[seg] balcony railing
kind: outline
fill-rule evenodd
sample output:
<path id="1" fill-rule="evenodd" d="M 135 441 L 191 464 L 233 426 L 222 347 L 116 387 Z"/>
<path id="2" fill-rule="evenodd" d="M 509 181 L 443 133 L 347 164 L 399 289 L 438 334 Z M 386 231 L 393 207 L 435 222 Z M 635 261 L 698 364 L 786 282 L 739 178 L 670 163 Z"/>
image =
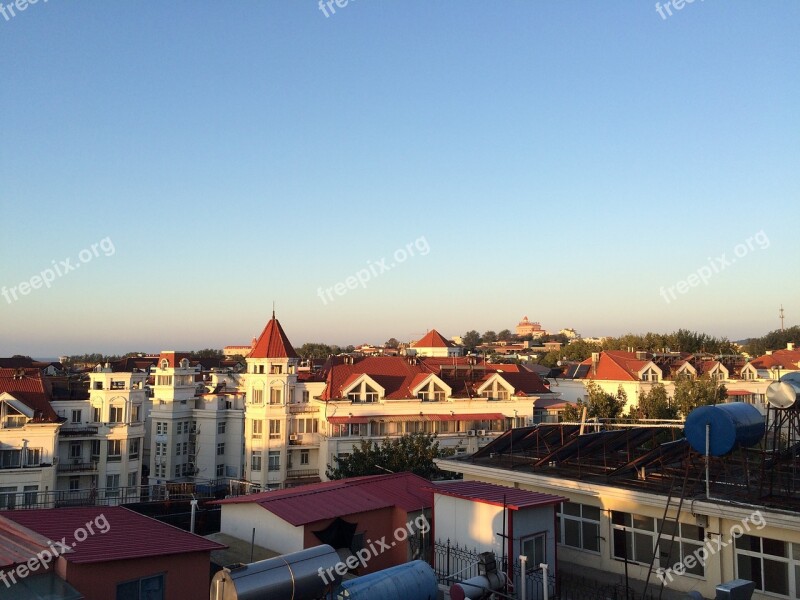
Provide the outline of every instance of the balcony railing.
<path id="1" fill-rule="evenodd" d="M 95 461 L 90 461 L 86 462 L 62 462 L 57 465 L 57 473 L 68 473 L 95 472 L 98 468 L 98 463 Z"/>
<path id="2" fill-rule="evenodd" d="M 90 436 L 97 435 L 98 431 L 98 427 L 94 426 L 83 426 L 79 427 L 75 427 L 63 428 L 59 431 L 59 436 L 70 437 L 86 437 Z"/>
<path id="3" fill-rule="evenodd" d="M 319 413 L 319 406 L 313 405 L 306 403 L 297 403 L 295 404 L 289 404 L 289 412 L 293 414 L 304 413 Z"/>
<path id="4" fill-rule="evenodd" d="M 319 475 L 319 469 L 288 469 L 287 472 L 287 478 L 295 478 L 318 477 Z"/>

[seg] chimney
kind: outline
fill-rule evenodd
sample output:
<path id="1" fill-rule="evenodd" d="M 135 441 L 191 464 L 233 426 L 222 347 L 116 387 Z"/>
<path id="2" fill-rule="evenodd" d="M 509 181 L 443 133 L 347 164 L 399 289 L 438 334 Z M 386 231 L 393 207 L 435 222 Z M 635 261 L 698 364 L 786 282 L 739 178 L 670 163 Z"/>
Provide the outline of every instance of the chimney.
<path id="1" fill-rule="evenodd" d="M 592 359 L 592 372 L 593 376 L 595 376 L 597 371 L 597 367 L 599 362 L 599 358 L 600 354 L 596 352 L 593 352 L 591 357 Z"/>
<path id="2" fill-rule="evenodd" d="M 794 343 L 792 342 L 788 342 L 787 345 L 787 350 L 792 351 L 794 350 Z"/>

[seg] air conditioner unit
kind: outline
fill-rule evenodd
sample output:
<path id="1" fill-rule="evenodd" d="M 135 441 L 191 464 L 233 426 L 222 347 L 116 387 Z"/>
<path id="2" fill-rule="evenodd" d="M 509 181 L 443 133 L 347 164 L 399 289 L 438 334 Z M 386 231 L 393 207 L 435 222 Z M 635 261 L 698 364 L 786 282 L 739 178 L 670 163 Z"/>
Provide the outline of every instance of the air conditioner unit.
<path id="1" fill-rule="evenodd" d="M 478 436 L 485 436 L 487 432 L 486 430 L 478 430 L 477 433 Z"/>
<path id="2" fill-rule="evenodd" d="M 476 436 L 476 430 L 468 430 L 467 432 L 467 436 L 472 437 Z"/>
<path id="3" fill-rule="evenodd" d="M 289 440 L 292 441 L 298 441 L 300 438 L 301 437 L 297 434 L 293 434 L 289 435 Z"/>

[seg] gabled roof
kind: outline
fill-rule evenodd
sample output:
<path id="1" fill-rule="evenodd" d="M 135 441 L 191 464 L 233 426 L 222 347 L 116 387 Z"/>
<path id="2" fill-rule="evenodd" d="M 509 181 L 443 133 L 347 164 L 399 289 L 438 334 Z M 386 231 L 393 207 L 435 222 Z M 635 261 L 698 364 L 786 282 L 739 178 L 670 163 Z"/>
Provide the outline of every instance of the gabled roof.
<path id="1" fill-rule="evenodd" d="M 436 329 L 432 329 L 422 338 L 411 345 L 412 348 L 433 348 L 456 347 L 455 344 L 443 337 Z"/>
<path id="2" fill-rule="evenodd" d="M 383 475 L 358 477 L 312 484 L 288 489 L 264 492 L 217 501 L 220 505 L 255 503 L 294 526 L 299 526 L 358 513 L 392 507 L 396 507 L 407 512 L 413 512 L 432 507 L 433 496 L 429 489 L 430 482 L 409 472 Z"/>
<path id="3" fill-rule="evenodd" d="M 72 552 L 65 556 L 66 560 L 73 563 L 95 563 L 224 549 L 225 546 L 122 507 L 99 506 L 49 509 L 19 510 L 5 512 L 4 516 L 52 540 L 66 539 L 66 545 L 70 545 L 77 530 L 83 528 L 86 532 L 86 523 L 94 521 L 94 533 L 72 547 Z M 102 520 L 98 521 L 103 515 L 108 526 L 106 532 L 102 533 Z"/>
<path id="4" fill-rule="evenodd" d="M 260 336 L 256 341 L 251 351 L 246 358 L 299 358 L 283 329 L 273 313 L 273 317 L 269 320 Z"/>
<path id="5" fill-rule="evenodd" d="M 632 352 L 618 351 L 613 351 L 610 350 L 601 352 L 595 370 L 592 369 L 592 358 L 584 360 L 581 364 L 590 367 L 582 378 L 597 380 L 626 381 L 637 381 L 640 379 L 638 374 L 647 364 L 653 362 L 648 359 L 638 359 L 636 353 Z"/>
<path id="6" fill-rule="evenodd" d="M 448 482 L 437 485 L 431 489 L 434 493 L 457 498 L 499 506 L 505 506 L 510 510 L 518 510 L 542 506 L 550 506 L 569 500 L 569 498 L 477 481 L 458 481 L 452 483 Z"/>
<path id="7" fill-rule="evenodd" d="M 761 356 L 751 361 L 751 363 L 757 369 L 768 369 L 779 366 L 785 369 L 793 369 L 798 368 L 798 363 L 800 363 L 800 350 L 791 350 L 783 349 L 775 351 L 771 354 Z"/>
<path id="8" fill-rule="evenodd" d="M 50 392 L 41 376 L 40 370 L 35 368 L 27 368 L 23 369 L 0 369 L 0 394 L 7 393 L 30 408 L 34 412 L 33 422 L 59 422 L 60 420 L 50 404 Z"/>

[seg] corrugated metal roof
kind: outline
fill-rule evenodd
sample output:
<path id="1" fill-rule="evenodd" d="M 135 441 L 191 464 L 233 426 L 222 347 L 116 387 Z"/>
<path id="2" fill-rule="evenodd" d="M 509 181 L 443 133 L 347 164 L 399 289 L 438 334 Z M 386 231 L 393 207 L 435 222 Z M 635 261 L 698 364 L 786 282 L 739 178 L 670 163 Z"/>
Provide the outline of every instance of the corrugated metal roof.
<path id="1" fill-rule="evenodd" d="M 386 422 L 427 421 L 479 421 L 502 420 L 506 418 L 502 413 L 484 413 L 468 414 L 464 413 L 456 414 L 430 414 L 416 413 L 418 414 L 396 415 L 379 415 L 344 417 L 345 416 L 331 416 L 326 420 L 333 424 L 367 423 L 371 421 Z"/>
<path id="2" fill-rule="evenodd" d="M 8 518 L 54 541 L 66 540 L 66 545 L 74 550 L 64 558 L 73 563 L 93 563 L 223 549 L 225 546 L 121 507 L 77 507 L 65 508 L 9 511 L 3 514 Z M 80 542 L 76 537 L 83 537 L 82 533 L 76 534 L 82 528 L 88 536 Z M 93 535 L 88 535 L 87 523 L 92 523 Z"/>
<path id="3" fill-rule="evenodd" d="M 20 524 L 0 516 L 0 567 L 7 567 L 19 564 L 24 564 L 39 552 L 48 548 L 50 542 L 47 538 Z"/>
<path id="4" fill-rule="evenodd" d="M 459 481 L 451 483 L 442 483 L 432 488 L 433 493 L 479 502 L 500 506 L 506 505 L 509 510 L 517 510 L 539 506 L 545 506 L 557 504 L 564 501 L 568 501 L 569 498 L 476 481 Z"/>
<path id="5" fill-rule="evenodd" d="M 358 477 L 313 484 L 217 501 L 218 505 L 255 503 L 291 524 L 298 526 L 325 520 L 394 506 L 408 512 L 412 512 L 431 507 L 433 499 L 429 481 L 410 473 Z"/>

